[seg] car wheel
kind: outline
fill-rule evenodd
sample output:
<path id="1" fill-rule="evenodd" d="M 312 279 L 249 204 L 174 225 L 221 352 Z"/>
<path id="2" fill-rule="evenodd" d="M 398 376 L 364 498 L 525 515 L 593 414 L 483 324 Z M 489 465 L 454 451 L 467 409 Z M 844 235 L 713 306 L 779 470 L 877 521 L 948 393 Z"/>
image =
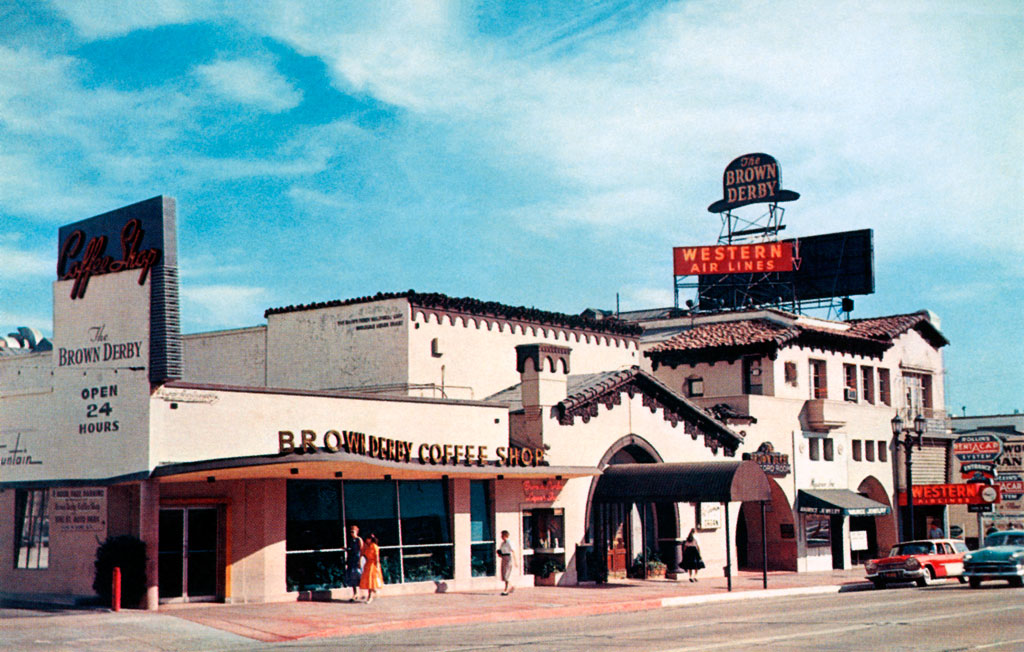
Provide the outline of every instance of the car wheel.
<path id="1" fill-rule="evenodd" d="M 872 583 L 875 589 L 884 589 L 886 588 L 886 584 L 884 581 L 880 580 L 872 580 Z"/>
<path id="2" fill-rule="evenodd" d="M 966 584 L 968 580 L 964 577 L 962 576 L 958 576 L 958 579 L 959 583 L 964 584 Z"/>
<path id="3" fill-rule="evenodd" d="M 932 583 L 935 579 L 932 568 L 930 566 L 925 568 L 925 571 L 922 577 L 917 579 L 916 582 L 917 586 L 922 587 L 927 586 Z"/>
<path id="4" fill-rule="evenodd" d="M 979 588 L 981 584 L 981 580 L 977 578 L 969 578 L 969 582 L 970 588 L 975 589 Z"/>
<path id="5" fill-rule="evenodd" d="M 1018 577 L 1014 578 L 1009 578 L 1009 585 L 1012 587 L 1020 587 L 1024 586 L 1024 578 Z"/>

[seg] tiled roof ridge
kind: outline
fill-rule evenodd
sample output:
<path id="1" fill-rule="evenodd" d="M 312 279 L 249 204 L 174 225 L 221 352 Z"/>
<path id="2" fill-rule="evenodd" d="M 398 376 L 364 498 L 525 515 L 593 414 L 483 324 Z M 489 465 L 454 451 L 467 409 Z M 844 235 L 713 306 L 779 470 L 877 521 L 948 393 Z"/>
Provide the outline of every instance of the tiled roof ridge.
<path id="1" fill-rule="evenodd" d="M 738 337 L 731 337 L 731 341 L 714 343 L 710 342 L 697 348 L 721 348 L 742 347 L 754 343 L 772 343 L 780 347 L 800 335 L 801 326 L 784 324 L 773 320 L 760 318 L 737 321 L 715 322 L 697 325 L 678 334 L 652 347 L 649 352 L 671 351 L 688 340 L 692 340 L 696 330 L 702 333 L 711 333 L 728 330 L 732 331 L 746 330 L 745 335 L 751 335 L 750 331 L 758 327 L 774 333 L 762 333 L 763 336 L 752 340 L 739 341 L 739 333 L 734 334 Z"/>
<path id="2" fill-rule="evenodd" d="M 642 331 L 640 326 L 609 319 L 596 320 L 581 316 L 547 311 L 519 306 L 512 306 L 496 302 L 483 301 L 468 297 L 458 298 L 439 293 L 419 293 L 413 290 L 402 292 L 380 292 L 375 295 L 348 299 L 272 308 L 265 311 L 264 318 L 271 315 L 351 305 L 389 299 L 405 298 L 413 305 L 420 307 L 446 310 L 483 316 L 487 316 L 546 324 L 566 328 L 610 333 L 628 336 L 639 336 Z"/>
<path id="3" fill-rule="evenodd" d="M 684 431 L 695 440 L 702 435 L 707 446 L 715 453 L 721 446 L 727 456 L 733 456 L 743 439 L 717 418 L 714 413 L 700 408 L 671 389 L 656 377 L 635 365 L 598 376 L 591 384 L 577 390 L 552 407 L 552 413 L 562 425 L 572 425 L 576 417 L 580 417 L 585 424 L 591 418 L 598 416 L 598 404 L 603 404 L 608 410 L 621 403 L 621 394 L 626 393 L 631 397 L 638 391 L 643 394 L 643 405 L 654 412 L 660 409 L 665 419 L 674 427 L 680 423 L 684 423 Z M 644 383 L 651 389 L 641 389 Z"/>

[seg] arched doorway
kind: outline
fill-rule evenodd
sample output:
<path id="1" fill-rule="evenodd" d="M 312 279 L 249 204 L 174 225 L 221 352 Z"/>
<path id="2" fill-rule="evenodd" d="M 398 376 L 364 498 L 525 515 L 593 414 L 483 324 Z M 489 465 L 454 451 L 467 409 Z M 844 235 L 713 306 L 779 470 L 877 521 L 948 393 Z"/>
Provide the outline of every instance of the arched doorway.
<path id="1" fill-rule="evenodd" d="M 797 546 L 794 516 L 788 499 L 779 484 L 773 478 L 768 478 L 771 494 L 771 500 L 765 507 L 765 536 L 767 540 L 768 570 L 797 570 Z M 761 505 L 755 502 L 742 503 L 737 524 L 736 542 L 738 567 L 742 569 L 762 570 L 765 546 L 762 536 L 761 517 Z"/>
<path id="2" fill-rule="evenodd" d="M 873 476 L 868 476 L 859 485 L 857 491 L 868 498 L 890 507 L 889 514 L 874 516 L 850 516 L 850 531 L 867 531 L 868 550 L 863 551 L 850 551 L 861 553 L 855 556 L 855 564 L 863 560 L 885 556 L 898 539 L 895 513 L 891 506 L 889 496 L 881 482 Z"/>
<path id="3" fill-rule="evenodd" d="M 592 557 L 593 573 L 600 578 L 622 578 L 637 570 L 634 561 L 643 558 L 645 542 L 648 559 L 657 558 L 664 562 L 670 571 L 678 569 L 675 549 L 678 536 L 678 517 L 676 504 L 671 502 L 636 504 L 615 503 L 594 505 L 591 494 L 590 503 L 588 533 L 594 547 Z M 650 443 L 637 435 L 629 435 L 612 445 L 600 461 L 600 468 L 621 464 L 650 464 L 662 462 L 661 457 Z"/>

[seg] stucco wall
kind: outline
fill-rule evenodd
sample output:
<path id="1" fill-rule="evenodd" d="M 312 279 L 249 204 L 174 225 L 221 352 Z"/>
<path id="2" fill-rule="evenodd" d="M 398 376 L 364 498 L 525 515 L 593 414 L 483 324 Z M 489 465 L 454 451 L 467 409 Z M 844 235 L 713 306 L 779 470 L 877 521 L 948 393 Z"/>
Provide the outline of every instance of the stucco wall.
<path id="1" fill-rule="evenodd" d="M 182 338 L 183 352 L 183 380 L 191 382 L 261 387 L 266 385 L 266 346 L 267 330 L 265 326 L 251 328 L 187 335 Z"/>

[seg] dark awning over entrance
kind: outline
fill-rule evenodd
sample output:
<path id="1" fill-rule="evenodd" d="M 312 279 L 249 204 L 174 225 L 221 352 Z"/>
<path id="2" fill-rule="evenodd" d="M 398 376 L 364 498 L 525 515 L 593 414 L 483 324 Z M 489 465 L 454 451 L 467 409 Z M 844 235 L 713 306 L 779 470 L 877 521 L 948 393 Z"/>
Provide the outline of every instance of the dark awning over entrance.
<path id="1" fill-rule="evenodd" d="M 890 508 L 886 505 L 870 499 L 862 495 L 846 489 L 820 489 L 818 490 L 802 490 L 798 491 L 799 512 L 813 514 L 853 516 L 878 516 L 890 513 Z"/>
<path id="2" fill-rule="evenodd" d="M 599 478 L 593 498 L 595 502 L 614 503 L 631 502 L 636 503 L 659 502 L 720 502 L 771 501 L 770 485 L 767 476 L 754 461 L 722 461 L 717 462 L 626 464 L 609 465 Z"/>

